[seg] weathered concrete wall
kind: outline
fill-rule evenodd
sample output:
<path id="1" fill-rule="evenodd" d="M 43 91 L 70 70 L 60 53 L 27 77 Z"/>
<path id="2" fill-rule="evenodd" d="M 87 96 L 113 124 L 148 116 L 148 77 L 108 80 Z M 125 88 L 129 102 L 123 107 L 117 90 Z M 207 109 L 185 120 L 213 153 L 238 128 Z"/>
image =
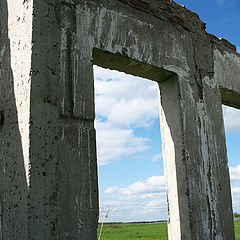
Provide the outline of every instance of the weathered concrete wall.
<path id="1" fill-rule="evenodd" d="M 1 185 L 0 196 L 1 222 L 0 233 L 0 239 L 27 239 L 27 182 L 29 154 L 29 134 L 30 80 L 31 57 L 32 13 L 32 2 L 9 1 L 3 0 L 0 3 L 0 72 L 0 129 L 0 178 Z"/>
<path id="2" fill-rule="evenodd" d="M 189 18 L 193 18 L 192 25 L 186 26 L 173 16 L 169 16 L 169 11 L 164 17 L 164 11 L 154 16 L 145 14 L 118 2 L 106 4 L 102 7 L 101 2 L 88 4 L 84 3 L 76 7 L 77 16 L 76 20 L 77 30 L 82 33 L 81 46 L 87 46 L 83 49 L 91 51 L 91 46 L 113 53 L 119 53 L 132 59 L 174 72 L 178 77 L 176 82 L 159 78 L 160 83 L 162 108 L 166 119 L 166 124 L 162 123 L 163 138 L 165 157 L 166 175 L 168 187 L 169 217 L 169 239 L 233 239 L 232 210 L 227 163 L 221 107 L 221 100 L 219 88 L 213 74 L 212 44 L 208 39 L 200 20 L 190 12 L 185 12 L 186 25 Z M 160 9 L 168 6 L 174 10 L 175 5 L 151 2 L 149 9 Z M 126 67 L 121 67 L 117 63 L 106 66 L 134 74 L 134 71 L 128 71 Z M 106 61 L 95 61 L 103 67 Z M 168 100 L 172 90 L 174 97 Z M 113 56 L 109 62 L 115 62 Z M 126 60 L 125 64 L 133 65 Z M 171 138 L 172 144 L 168 143 Z M 229 206 L 224 205 L 228 202 Z"/>
<path id="3" fill-rule="evenodd" d="M 34 7 L 33 32 L 32 69 L 31 95 L 30 138 L 30 162 L 31 166 L 30 173 L 29 196 L 29 239 L 96 239 L 96 232 L 98 212 L 97 168 L 95 144 L 94 113 L 93 75 L 92 64 L 87 56 L 82 53 L 83 48 L 79 43 L 83 37 L 75 40 L 76 29 L 74 24 L 75 14 L 75 9 L 74 5 L 52 1 L 35 2 Z"/>
<path id="4" fill-rule="evenodd" d="M 96 239 L 96 232 L 98 217 L 98 202 L 97 173 L 94 101 L 93 63 L 151 79 L 159 83 L 161 108 L 161 126 L 169 211 L 169 239 L 234 239 L 231 198 L 221 103 L 239 107 L 239 70 L 240 60 L 232 45 L 225 40 L 220 40 L 205 32 L 205 24 L 200 21 L 198 15 L 170 1 L 144 0 L 118 0 L 108 1 L 64 0 L 26 1 L 16 4 L 9 0 L 3 0 L 1 4 L 1 69 L 1 99 L 0 103 L 1 123 L 1 180 L 4 186 L 1 190 L 0 218 L 3 219 L 0 229 L 3 239 Z M 17 25 L 8 24 L 16 18 Z"/>

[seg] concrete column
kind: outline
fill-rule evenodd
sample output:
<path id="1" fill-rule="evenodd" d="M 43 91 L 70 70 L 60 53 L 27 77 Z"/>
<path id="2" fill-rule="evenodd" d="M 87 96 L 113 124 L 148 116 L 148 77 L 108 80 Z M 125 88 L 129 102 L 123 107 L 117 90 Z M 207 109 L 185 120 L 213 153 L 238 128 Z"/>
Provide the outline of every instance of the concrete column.
<path id="1" fill-rule="evenodd" d="M 160 83 L 161 107 L 160 113 L 161 117 L 161 126 L 163 150 L 165 169 L 165 174 L 167 185 L 168 206 L 169 214 L 168 227 L 169 239 L 212 239 L 234 239 L 234 234 L 232 214 L 232 207 L 229 176 L 225 143 L 221 101 L 219 90 L 215 84 L 215 80 L 208 77 L 202 79 L 202 89 L 199 88 L 199 94 L 193 92 L 194 79 L 184 79 L 176 77 Z"/>
<path id="2" fill-rule="evenodd" d="M 66 5 L 61 8 L 64 12 L 62 20 L 61 55 L 60 100 L 61 104 L 60 109 L 60 140 L 59 169 L 58 174 L 59 182 L 59 209 L 58 232 L 59 239 L 76 239 L 96 240 L 97 236 L 98 216 L 98 194 L 97 171 L 96 146 L 96 136 L 94 126 L 95 111 L 94 104 L 94 84 L 92 60 L 92 50 L 86 38 L 87 35 L 81 27 L 74 29 L 75 15 L 75 9 L 68 5 Z"/>
<path id="3" fill-rule="evenodd" d="M 59 193 L 58 176 L 59 156 L 60 152 L 59 139 L 59 127 L 60 123 L 59 118 L 59 59 L 60 53 L 59 49 L 60 35 L 60 29 L 56 17 L 56 9 L 55 0 L 49 0 L 45 1 L 34 1 L 32 29 L 32 42 L 30 82 L 30 108 L 29 131 L 29 154 L 28 177 L 29 181 L 28 186 L 28 239 L 40 240 L 45 239 L 58 239 L 57 227 L 58 217 L 58 199 Z"/>
<path id="4" fill-rule="evenodd" d="M 94 88 L 92 59 L 92 49 L 83 41 L 84 31 L 75 28 L 75 6 L 69 3 L 56 4 L 54 0 L 43 2 L 35 3 L 35 14 L 33 39 L 35 43 L 33 49 L 31 96 L 30 157 L 29 184 L 29 239 L 41 240 L 46 239 L 92 239 L 96 240 L 96 232 L 98 221 L 98 191 L 97 176 L 96 143 L 94 124 Z"/>

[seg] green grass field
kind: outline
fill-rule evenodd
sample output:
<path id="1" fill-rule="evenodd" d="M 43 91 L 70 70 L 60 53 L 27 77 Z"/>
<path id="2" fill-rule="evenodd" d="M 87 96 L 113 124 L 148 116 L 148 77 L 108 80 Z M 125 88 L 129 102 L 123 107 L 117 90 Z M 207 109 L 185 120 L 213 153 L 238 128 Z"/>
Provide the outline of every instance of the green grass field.
<path id="1" fill-rule="evenodd" d="M 166 222 L 162 222 L 160 223 L 139 223 L 135 224 L 125 223 L 105 223 L 103 226 L 101 240 L 137 240 L 135 239 L 148 240 L 152 239 L 155 240 L 166 240 L 168 239 L 167 234 L 167 224 Z M 235 222 L 235 234 L 236 240 L 240 240 L 240 220 L 239 222 Z M 99 224 L 98 233 L 99 234 L 100 229 L 100 225 Z"/>

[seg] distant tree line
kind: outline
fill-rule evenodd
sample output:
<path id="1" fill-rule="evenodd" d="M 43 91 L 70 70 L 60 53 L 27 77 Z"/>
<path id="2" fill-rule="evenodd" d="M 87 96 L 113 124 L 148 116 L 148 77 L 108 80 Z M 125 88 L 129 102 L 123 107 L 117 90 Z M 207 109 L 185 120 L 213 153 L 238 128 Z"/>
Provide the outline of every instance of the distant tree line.
<path id="1" fill-rule="evenodd" d="M 234 212 L 233 217 L 236 218 L 240 218 L 240 214 L 236 212 Z"/>

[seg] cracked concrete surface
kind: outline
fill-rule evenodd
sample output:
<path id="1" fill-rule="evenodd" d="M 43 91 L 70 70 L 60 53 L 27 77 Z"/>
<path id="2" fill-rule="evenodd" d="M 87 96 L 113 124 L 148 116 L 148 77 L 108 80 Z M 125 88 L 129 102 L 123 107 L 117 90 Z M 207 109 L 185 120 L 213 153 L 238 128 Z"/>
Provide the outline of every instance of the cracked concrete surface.
<path id="1" fill-rule="evenodd" d="M 63 0 L 27 1 L 14 3 L 9 0 L 1 0 L 0 5 L 0 79 L 0 135 L 1 152 L 0 177 L 2 185 L 0 194 L 0 239 L 42 239 L 96 239 L 96 231 L 98 220 L 98 196 L 94 101 L 93 64 L 147 78 L 158 82 L 160 90 L 161 120 L 161 127 L 169 212 L 168 229 L 169 239 L 207 239 L 216 240 L 234 239 L 231 194 L 222 113 L 222 103 L 240 108 L 240 55 L 236 53 L 236 48 L 226 40 L 217 38 L 205 31 L 205 23 L 201 22 L 197 14 L 169 0 Z"/>

